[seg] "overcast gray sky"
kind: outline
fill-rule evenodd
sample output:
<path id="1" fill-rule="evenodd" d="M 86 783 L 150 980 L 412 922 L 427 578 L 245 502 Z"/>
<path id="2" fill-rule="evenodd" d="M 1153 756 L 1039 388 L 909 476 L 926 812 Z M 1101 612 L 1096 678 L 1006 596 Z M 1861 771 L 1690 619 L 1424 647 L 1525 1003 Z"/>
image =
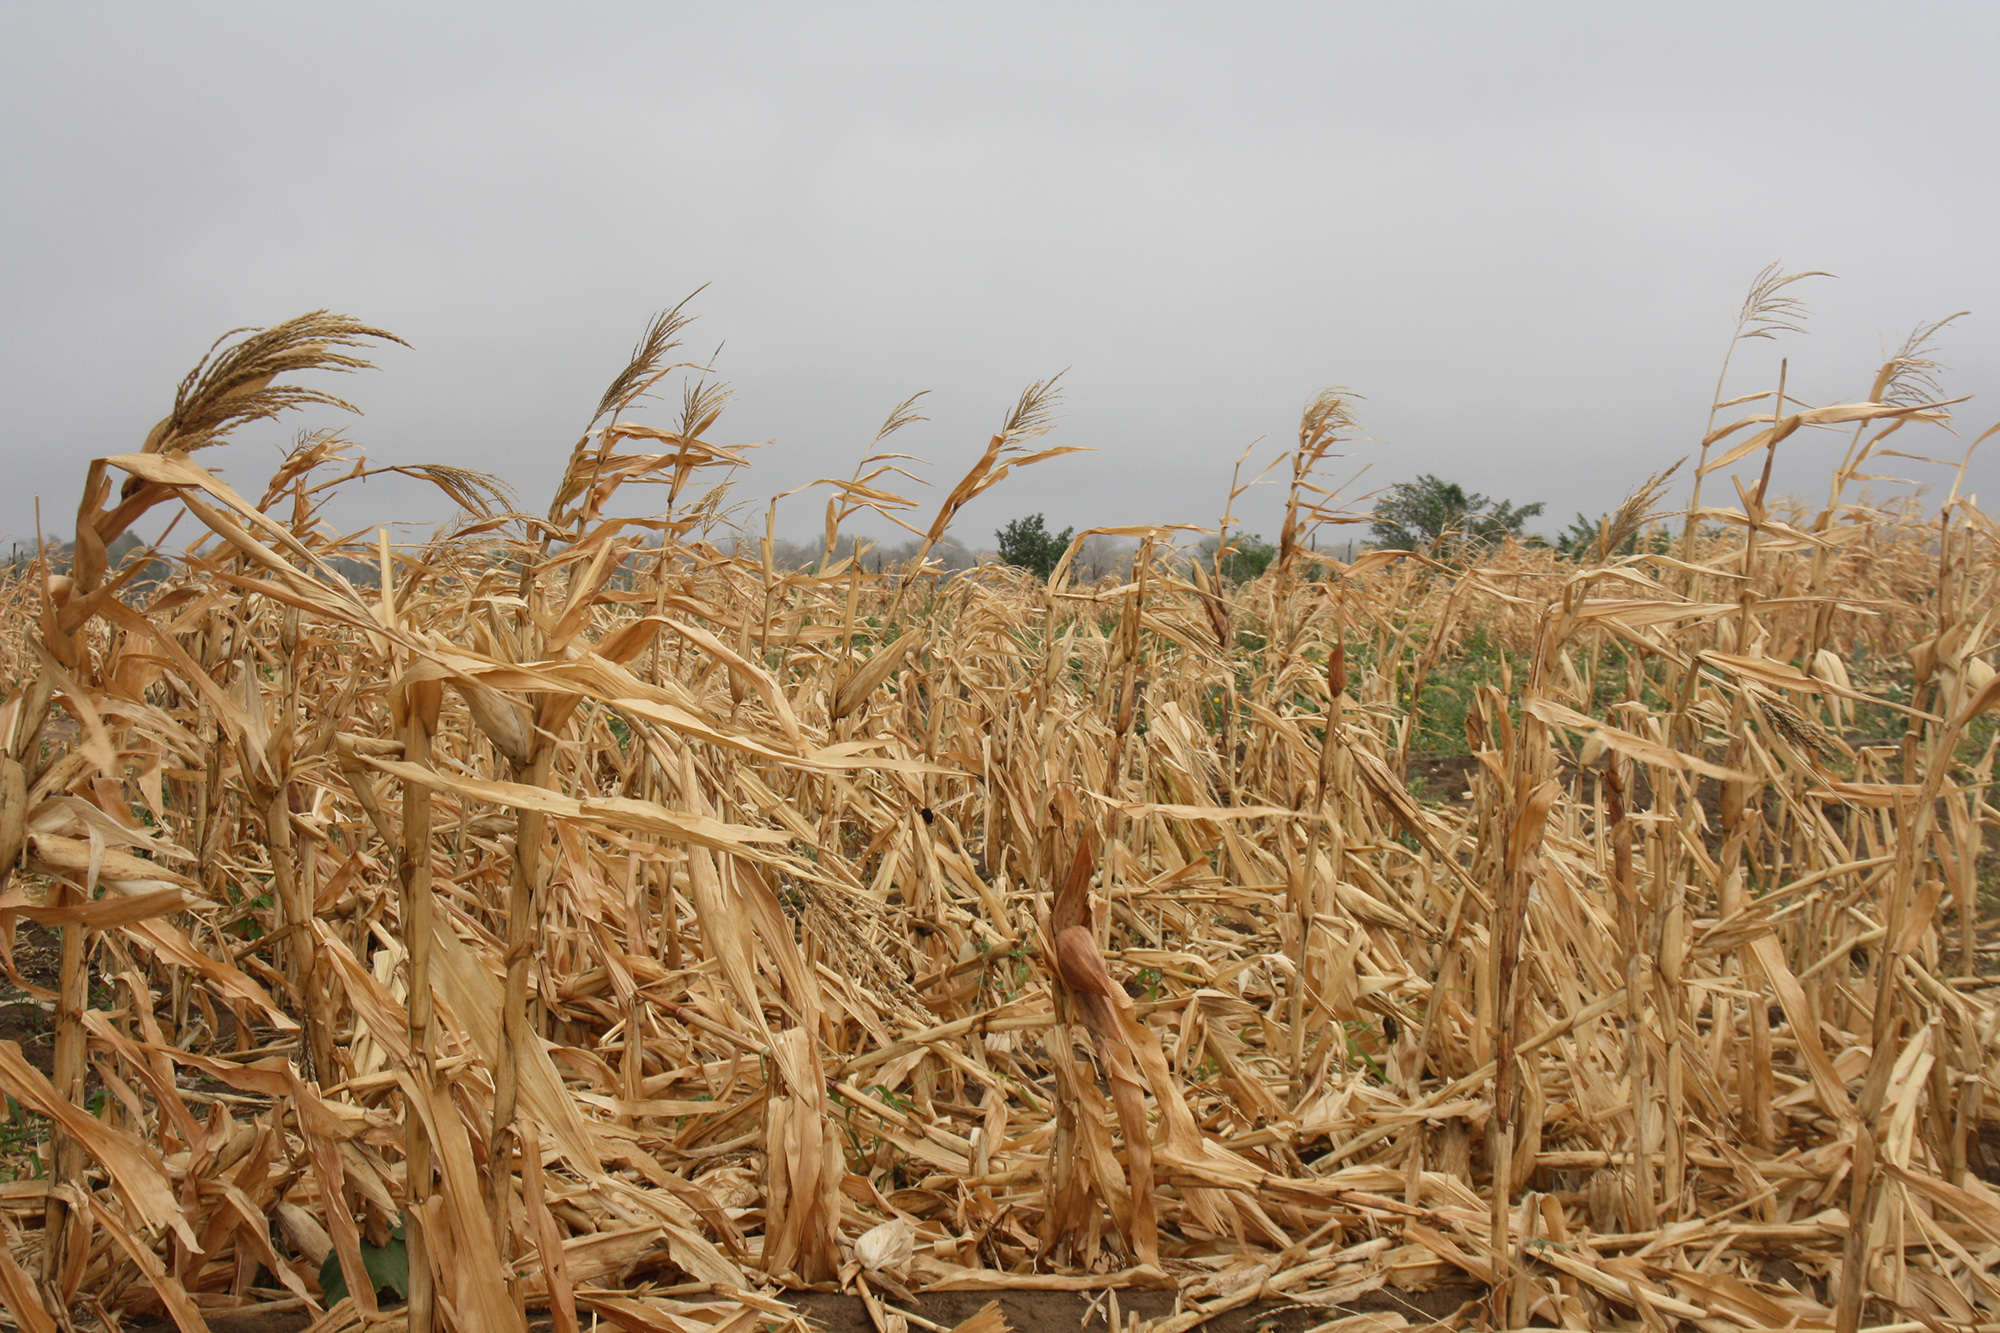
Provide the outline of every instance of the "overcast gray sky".
<path id="1" fill-rule="evenodd" d="M 1366 486 L 1433 472 L 1514 501 L 1546 500 L 1550 532 L 1694 447 L 1742 291 L 1767 261 L 1840 274 L 1808 286 L 1813 332 L 1742 356 L 1733 390 L 1768 388 L 1788 354 L 1794 393 L 1816 403 L 1861 397 L 1879 360 L 1917 323 L 1972 308 L 1942 342 L 1966 440 L 2000 417 L 1999 99 L 2000 5 L 1968 4 L 713 4 L 0 4 L 1 534 L 66 529 L 87 458 L 135 448 L 215 334 L 327 306 L 402 334 L 374 372 L 325 384 L 367 410 L 349 431 L 380 462 L 450 462 L 500 472 L 539 510 L 579 429 L 650 314 L 704 284 L 691 342 L 737 390 L 717 437 L 769 443 L 738 494 L 748 499 L 848 470 L 892 404 L 924 388 L 931 417 L 897 439 L 930 462 L 927 514 L 1028 382 L 1068 367 L 1066 415 L 1051 442 L 1096 448 L 1020 473 L 967 512 L 958 533 L 976 547 L 1006 518 L 1041 509 L 1054 526 L 1215 520 L 1236 454 L 1259 434 L 1277 449 L 1315 388 L 1342 383 L 1360 392 Z M 1846 436 L 1808 432 L 1781 446 L 1777 487 L 1818 495 Z M 427 496 L 372 483 L 346 521 L 439 517 Z M 246 488 L 266 476 L 280 433 L 206 456 Z M 821 501 L 799 496 L 780 512 L 786 534 L 816 532 Z M 1250 506 L 1251 527 L 1276 532 L 1276 487 Z M 2000 461 L 1974 475 L 2000 495 Z"/>

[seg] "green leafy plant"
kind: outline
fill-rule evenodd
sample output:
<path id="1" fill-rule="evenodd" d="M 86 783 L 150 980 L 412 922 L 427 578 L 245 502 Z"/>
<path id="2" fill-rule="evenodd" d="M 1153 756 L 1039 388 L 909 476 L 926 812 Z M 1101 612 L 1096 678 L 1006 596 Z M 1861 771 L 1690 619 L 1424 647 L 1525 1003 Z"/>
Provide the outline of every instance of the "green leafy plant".
<path id="1" fill-rule="evenodd" d="M 0 1157 L 8 1160 L 8 1167 L 0 1178 L 20 1180 L 23 1169 L 29 1177 L 40 1179 L 45 1173 L 46 1167 L 41 1154 L 48 1137 L 47 1123 L 40 1116 L 32 1116 L 10 1095 L 6 1100 L 6 1118 L 0 1125 Z"/>
<path id="2" fill-rule="evenodd" d="M 1345 1032 L 1348 1058 L 1365 1066 L 1378 1083 L 1385 1078 L 1382 1065 L 1361 1045 L 1360 1036 L 1374 1036 L 1374 1029 L 1372 1024 L 1350 1020 L 1341 1023 Z"/>
<path id="3" fill-rule="evenodd" d="M 378 1292 L 389 1290 L 401 1299 L 407 1299 L 409 1287 L 409 1267 L 403 1227 L 397 1227 L 390 1234 L 389 1244 L 379 1247 L 362 1240 L 359 1247 L 364 1268 Z M 320 1269 L 319 1280 L 327 1305 L 331 1306 L 350 1295 L 337 1251 L 328 1254 Z"/>

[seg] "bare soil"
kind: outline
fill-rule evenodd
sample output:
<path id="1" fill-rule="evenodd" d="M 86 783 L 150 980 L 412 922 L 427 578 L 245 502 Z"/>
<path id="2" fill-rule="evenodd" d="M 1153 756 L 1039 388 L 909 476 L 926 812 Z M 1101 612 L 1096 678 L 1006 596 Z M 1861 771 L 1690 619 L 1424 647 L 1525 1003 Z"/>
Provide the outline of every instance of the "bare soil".
<path id="1" fill-rule="evenodd" d="M 912 1302 L 889 1301 L 888 1305 L 949 1328 L 974 1314 L 990 1301 L 998 1300 L 1007 1323 L 1018 1333 L 1074 1333 L 1108 1324 L 1109 1302 L 1104 1293 L 1007 1291 L 927 1293 Z M 1384 1290 L 1333 1309 L 1272 1302 L 1257 1303 L 1218 1316 L 1203 1327 L 1215 1333 L 1299 1333 L 1344 1314 L 1377 1311 L 1399 1312 L 1415 1326 L 1448 1318 L 1468 1303 L 1485 1299 L 1484 1288 L 1449 1286 L 1414 1294 Z M 861 1299 L 839 1293 L 804 1292 L 783 1297 L 808 1318 L 812 1327 L 830 1333 L 875 1333 Z M 297 1333 L 311 1324 L 305 1310 L 248 1311 L 233 1313 L 216 1312 L 207 1316 L 212 1333 Z M 1161 1291 L 1121 1291 L 1117 1293 L 1120 1316 L 1135 1313 L 1148 1320 L 1173 1313 L 1174 1293 Z M 131 1333 L 173 1333 L 172 1320 L 126 1320 L 123 1327 Z M 545 1319 L 530 1322 L 537 1333 L 549 1327 Z"/>

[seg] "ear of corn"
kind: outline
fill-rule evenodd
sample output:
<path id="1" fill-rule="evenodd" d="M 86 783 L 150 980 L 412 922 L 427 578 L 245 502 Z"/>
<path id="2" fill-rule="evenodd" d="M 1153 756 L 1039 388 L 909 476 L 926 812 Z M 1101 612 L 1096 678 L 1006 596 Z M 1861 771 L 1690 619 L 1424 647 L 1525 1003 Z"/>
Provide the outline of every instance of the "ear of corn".
<path id="1" fill-rule="evenodd" d="M 0 1299 L 23 1329 L 82 1304 L 181 1321 L 277 1298 L 317 1307 L 335 1270 L 350 1295 L 314 1328 L 361 1327 L 398 1261 L 412 1329 L 578 1328 L 585 1313 L 627 1328 L 730 1331 L 792 1316 L 777 1289 L 840 1283 L 876 1298 L 916 1288 L 1179 1286 L 1171 1333 L 1260 1297 L 1331 1306 L 1379 1288 L 1478 1283 L 1506 1324 L 1851 1327 L 1883 1310 L 1935 1327 L 2000 1319 L 2000 1207 L 1987 1183 L 2000 1012 L 1978 971 L 2000 574 L 1990 523 L 1956 492 L 1937 515 L 1843 496 L 1885 433 L 1945 412 L 1887 367 L 1866 401 L 1813 411 L 1788 399 L 1705 440 L 1704 477 L 1829 422 L 1858 429 L 1826 510 L 1796 513 L 1754 486 L 1735 510 L 1694 507 L 1680 544 L 1642 538 L 1665 473 L 1642 484 L 1578 561 L 1512 545 L 1458 568 L 1378 553 L 1346 565 L 1312 549 L 1311 530 L 1346 515 L 1318 474 L 1353 417 L 1344 390 L 1315 396 L 1300 427 L 1278 560 L 1248 586 L 1178 556 L 1171 528 L 1102 529 L 1140 539 L 1128 578 L 1094 587 L 988 569 L 961 577 L 832 561 L 842 522 L 869 509 L 934 542 L 1006 472 L 1065 451 L 1025 447 L 1053 423 L 1054 382 L 1032 385 L 927 525 L 881 479 L 901 471 L 876 443 L 829 503 L 821 568 L 782 570 L 772 547 L 716 539 L 741 450 L 712 440 L 727 391 L 669 360 L 682 314 L 660 317 L 607 392 L 542 519 L 477 473 L 406 466 L 468 511 L 464 526 L 421 545 L 355 547 L 313 517 L 336 473 L 366 474 L 343 440 L 307 436 L 254 503 L 191 457 L 243 421 L 335 399 L 279 382 L 303 370 L 353 370 L 372 329 L 322 313 L 218 347 L 139 451 L 91 465 L 67 573 L 36 566 L 9 582 L 0 715 L 0 928 L 35 922 L 62 941 L 55 977 L 8 976 L 56 1012 L 52 1075 L 0 1041 L 0 1087 L 16 1103 L 23 1178 L 0 1188 Z M 110 544 L 156 508 L 200 531 L 163 581 L 109 565 Z M 1471 746 L 1462 789 L 1414 796 L 1406 782 L 1453 706 Z M 694 375 L 671 428 L 630 417 L 677 368 Z M 1739 335 L 1762 337 L 1796 314 L 1774 272 Z M 618 516 L 621 488 L 660 482 L 670 508 L 642 524 Z M 1500 654 L 1487 679 L 1430 687 L 1478 642 Z"/>

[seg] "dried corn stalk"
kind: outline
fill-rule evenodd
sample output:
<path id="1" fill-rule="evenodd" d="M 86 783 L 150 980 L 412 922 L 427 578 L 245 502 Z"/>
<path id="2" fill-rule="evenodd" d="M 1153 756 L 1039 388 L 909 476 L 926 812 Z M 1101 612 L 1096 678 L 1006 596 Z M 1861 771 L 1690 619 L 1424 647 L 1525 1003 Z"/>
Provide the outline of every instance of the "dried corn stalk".
<path id="1" fill-rule="evenodd" d="M 69 565 L 16 571 L 0 642 L 0 968 L 53 1019 L 49 1058 L 0 1042 L 20 1175 L 0 1188 L 0 1299 L 26 1329 L 88 1304 L 182 1323 L 280 1298 L 326 1309 L 320 1329 L 361 1327 L 404 1262 L 412 1328 L 578 1327 L 585 1311 L 625 1327 L 729 1330 L 789 1316 L 769 1287 L 856 1281 L 887 1324 L 898 1290 L 1179 1286 L 1171 1333 L 1263 1297 L 1331 1308 L 1382 1288 L 1496 1286 L 1508 1325 L 1689 1321 L 1753 1327 L 1994 1322 L 1996 1005 L 1983 979 L 1979 887 L 1987 852 L 2000 565 L 1989 522 L 1956 495 L 1939 516 L 1842 502 L 1859 443 L 1821 515 L 1783 513 L 1756 488 L 1668 556 L 1624 509 L 1584 562 L 1511 546 L 1457 571 L 1377 552 L 1345 567 L 1310 549 L 1310 529 L 1345 512 L 1311 476 L 1347 423 L 1344 397 L 1315 398 L 1294 454 L 1283 567 L 1250 586 L 1181 562 L 1169 528 L 1142 528 L 1129 581 L 1095 590 L 983 570 L 909 596 L 921 574 L 832 561 L 841 521 L 913 507 L 878 488 L 886 454 L 836 485 L 822 568 L 784 571 L 761 545 L 710 539 L 742 450 L 715 440 L 725 393 L 697 367 L 668 426 L 633 419 L 667 374 L 681 314 L 669 312 L 608 390 L 544 517 L 525 519 L 489 478 L 410 467 L 470 511 L 465 527 L 420 546 L 350 543 L 314 517 L 330 486 L 368 471 L 336 437 L 308 436 L 254 503 L 192 457 L 240 421 L 330 399 L 285 377 L 353 367 L 364 326 L 319 314 L 231 343 L 194 374 L 142 450 L 91 465 Z M 963 504 L 1027 461 L 1053 399 L 1033 388 L 921 533 L 938 541 Z M 1860 405 L 1767 419 L 1743 459 L 1817 420 L 1914 429 L 1938 396 L 1895 397 L 1892 374 Z M 111 562 L 113 542 L 156 509 L 201 534 L 168 565 Z M 1453 677 L 1469 754 L 1418 795 Z M 657 481 L 668 509 L 627 519 L 621 488 Z"/>

